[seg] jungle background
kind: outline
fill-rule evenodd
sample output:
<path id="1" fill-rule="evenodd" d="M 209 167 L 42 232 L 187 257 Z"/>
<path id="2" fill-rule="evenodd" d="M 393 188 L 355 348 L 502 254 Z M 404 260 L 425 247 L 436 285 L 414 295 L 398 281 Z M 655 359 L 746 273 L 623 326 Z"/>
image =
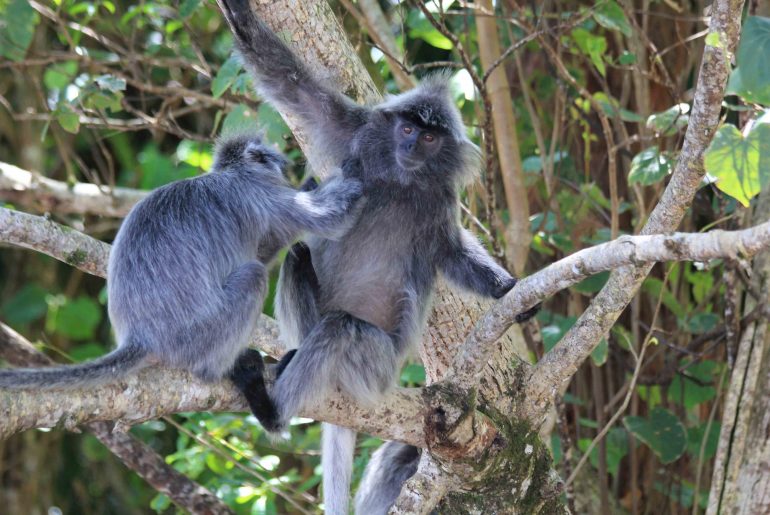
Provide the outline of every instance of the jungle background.
<path id="1" fill-rule="evenodd" d="M 464 222 L 513 273 L 526 274 L 587 246 L 637 232 L 660 197 L 681 145 L 706 35 L 707 2 L 635 0 L 584 2 L 389 2 L 341 0 L 330 5 L 382 93 L 402 92 L 434 69 L 451 69 L 456 98 L 471 136 L 484 152 L 484 171 L 463 196 Z M 168 182 L 202 174 L 211 166 L 213 139 L 234 130 L 258 129 L 294 161 L 289 175 L 298 184 L 307 172 L 299 146 L 277 112 L 261 102 L 232 48 L 232 36 L 213 0 L 153 1 L 0 0 L 0 161 L 66 184 L 92 183 L 109 192 L 116 187 L 150 190 Z M 767 314 L 743 308 L 743 297 L 760 299 L 768 293 L 752 290 L 747 266 L 721 262 L 658 264 L 629 309 L 575 377 L 559 403 L 550 443 L 557 470 L 568 482 L 564 495 L 592 497 L 598 513 L 701 513 L 706 507 L 717 454 L 725 399 L 743 327 Z M 216 493 L 238 514 L 319 513 L 319 425 L 295 418 L 288 442 L 270 441 L 252 415 L 194 413 L 165 417 L 132 428 L 131 433 L 165 456 L 166 462 Z M 13 514 L 62 513 L 98 514 L 173 513 L 178 509 L 129 470 L 90 434 L 37 429 L 0 442 L 0 512 Z M 766 193 L 756 196 L 766 184 L 769 138 L 762 111 L 770 100 L 770 7 L 766 3 L 748 2 L 741 43 L 723 107 L 724 123 L 705 158 L 708 176 L 679 230 L 739 229 Z M 112 348 L 104 281 L 37 253 L 6 247 L 0 248 L 0 319 L 58 361 L 84 361 Z M 69 203 L 15 189 L 6 166 L 0 179 L 0 203 L 23 211 L 41 213 L 104 241 L 111 241 L 125 212 L 91 213 Z M 565 334 L 609 275 L 602 273 L 548 300 L 527 334 L 528 350 L 535 361 Z M 361 436 L 355 464 L 354 484 L 380 440 Z M 425 369 L 414 358 L 400 374 L 403 385 L 424 383 Z M 578 470 L 578 460 L 609 420 L 614 422 Z M 638 349 L 651 346 L 637 371 Z M 272 295 L 268 296 L 263 313 L 272 316 Z"/>

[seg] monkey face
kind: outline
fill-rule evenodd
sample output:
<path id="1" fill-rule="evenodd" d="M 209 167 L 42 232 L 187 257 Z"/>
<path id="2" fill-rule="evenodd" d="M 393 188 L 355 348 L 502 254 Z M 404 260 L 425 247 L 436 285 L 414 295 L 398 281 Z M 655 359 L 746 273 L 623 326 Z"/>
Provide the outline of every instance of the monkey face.
<path id="1" fill-rule="evenodd" d="M 441 149 L 444 137 L 440 132 L 425 127 L 418 123 L 399 116 L 395 118 L 393 126 L 393 135 L 395 160 L 400 167 L 406 171 L 415 171 L 423 167 L 427 161 L 437 155 Z"/>

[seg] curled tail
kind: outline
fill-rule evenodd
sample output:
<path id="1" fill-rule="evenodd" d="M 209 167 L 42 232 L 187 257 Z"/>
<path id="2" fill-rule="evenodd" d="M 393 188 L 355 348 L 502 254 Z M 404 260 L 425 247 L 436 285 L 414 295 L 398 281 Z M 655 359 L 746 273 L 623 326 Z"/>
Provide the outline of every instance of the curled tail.
<path id="1" fill-rule="evenodd" d="M 323 489 L 325 513 L 329 515 L 347 515 L 350 490 L 351 477 L 356 438 L 356 432 L 347 428 L 325 423 L 322 426 L 322 451 Z"/>
<path id="2" fill-rule="evenodd" d="M 95 385 L 121 378 L 133 371 L 143 367 L 147 351 L 140 345 L 130 340 L 112 352 L 98 359 L 81 364 L 43 368 L 15 369 L 8 369 L 0 370 L 0 389 L 51 389 L 76 388 L 80 386 Z"/>

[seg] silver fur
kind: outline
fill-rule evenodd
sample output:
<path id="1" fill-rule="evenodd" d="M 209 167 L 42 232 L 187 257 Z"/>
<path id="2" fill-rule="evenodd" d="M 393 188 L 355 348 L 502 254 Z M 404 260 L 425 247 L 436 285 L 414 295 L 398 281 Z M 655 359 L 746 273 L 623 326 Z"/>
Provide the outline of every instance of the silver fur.
<path id="1" fill-rule="evenodd" d="M 266 428 L 280 431 L 301 408 L 337 389 L 361 402 L 373 404 L 393 385 L 407 349 L 422 335 L 436 275 L 440 271 L 458 285 L 485 296 L 500 298 L 516 282 L 459 223 L 458 189 L 478 169 L 479 151 L 467 138 L 461 118 L 448 93 L 446 76 L 436 74 L 408 93 L 390 98 L 377 106 L 361 106 L 316 80 L 289 49 L 254 15 L 247 0 L 219 0 L 246 66 L 254 73 L 260 93 L 281 110 L 298 116 L 317 143 L 341 164 L 343 175 L 362 180 L 365 201 L 353 227 L 338 241 L 317 237 L 306 242 L 309 248 L 296 246 L 282 266 L 276 313 L 283 337 L 296 351 L 281 361 L 280 373 L 271 392 L 278 413 L 276 419 L 261 419 Z M 355 441 L 345 430 L 324 425 L 324 485 L 326 512 L 335 515 L 347 515 L 350 468 Z M 390 492 L 400 490 L 400 484 L 382 486 Z M 372 471 L 373 477 L 397 477 Z"/>
<path id="2" fill-rule="evenodd" d="M 132 209 L 117 234 L 110 255 L 108 269 L 108 310 L 117 341 L 117 349 L 103 358 L 80 365 L 40 369 L 0 370 L 0 388 L 61 388 L 115 380 L 139 368 L 155 362 L 189 370 L 207 382 L 221 379 L 230 373 L 247 344 L 261 310 L 267 279 L 266 267 L 279 250 L 307 231 L 337 238 L 350 224 L 348 213 L 362 191 L 359 181 L 335 179 L 312 193 L 302 193 L 292 189 L 281 173 L 286 163 L 285 157 L 260 142 L 259 138 L 239 136 L 219 142 L 212 171 L 200 177 L 176 182 L 155 190 Z"/>

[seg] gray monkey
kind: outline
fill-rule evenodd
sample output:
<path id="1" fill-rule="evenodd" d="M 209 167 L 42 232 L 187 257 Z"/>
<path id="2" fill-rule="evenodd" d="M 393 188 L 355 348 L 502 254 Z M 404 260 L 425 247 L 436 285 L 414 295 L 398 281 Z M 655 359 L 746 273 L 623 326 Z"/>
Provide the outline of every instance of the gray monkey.
<path id="1" fill-rule="evenodd" d="M 268 278 L 266 268 L 278 251 L 308 230 L 334 239 L 351 224 L 349 212 L 362 192 L 359 180 L 335 178 L 313 192 L 296 191 L 282 175 L 287 159 L 254 136 L 237 136 L 219 142 L 212 171 L 199 177 L 175 182 L 154 191 L 130 210 L 115 239 L 108 263 L 108 311 L 117 339 L 117 349 L 100 359 L 77 365 L 38 369 L 0 370 L 0 388 L 63 388 L 116 380 L 133 371 L 157 362 L 188 370 L 207 382 L 229 377 L 246 396 L 253 411 L 261 418 L 272 415 L 263 400 L 262 359 L 258 351 L 246 349 L 261 310 Z"/>
<path id="2" fill-rule="evenodd" d="M 361 106 L 315 79 L 290 50 L 251 11 L 248 0 L 218 0 L 245 63 L 256 78 L 260 93 L 278 107 L 298 116 L 319 145 L 341 164 L 343 176 L 362 180 L 365 202 L 353 227 L 340 239 L 313 238 L 294 247 L 282 264 L 276 310 L 282 337 L 294 349 L 278 365 L 276 382 L 269 393 L 277 417 L 260 419 L 266 429 L 279 432 L 301 408 L 337 389 L 359 401 L 373 405 L 394 382 L 407 350 L 422 334 L 436 276 L 439 271 L 457 285 L 487 297 L 500 298 L 517 283 L 459 223 L 458 187 L 479 167 L 478 149 L 468 140 L 459 112 L 450 99 L 446 76 L 433 76 L 412 90 L 375 106 Z M 350 477 L 356 434 L 351 430 L 324 423 L 322 450 L 325 512 L 335 515 L 347 514 Z M 382 480 L 402 481 L 404 474 L 381 475 Z M 520 315 L 520 322 L 534 315 L 534 310 Z M 387 455 L 381 466 L 392 466 Z"/>

